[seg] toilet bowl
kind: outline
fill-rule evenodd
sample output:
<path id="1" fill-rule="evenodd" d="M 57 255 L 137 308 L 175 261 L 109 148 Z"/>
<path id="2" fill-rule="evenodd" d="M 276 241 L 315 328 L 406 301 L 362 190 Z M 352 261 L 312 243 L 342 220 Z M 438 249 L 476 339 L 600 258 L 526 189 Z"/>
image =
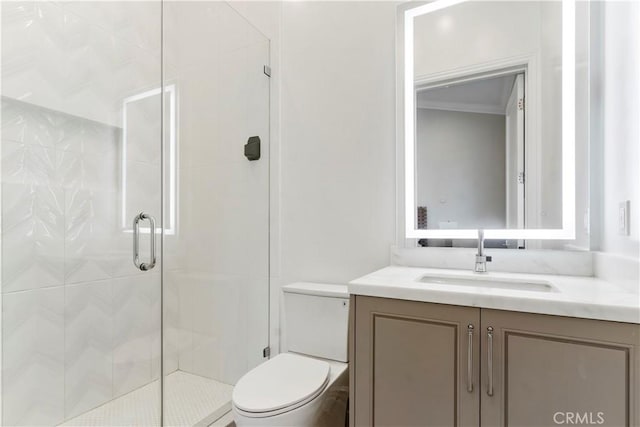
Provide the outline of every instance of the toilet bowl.
<path id="1" fill-rule="evenodd" d="M 346 286 L 303 283 L 296 283 L 284 287 L 285 321 L 289 352 L 282 353 L 251 370 L 237 382 L 232 395 L 232 409 L 235 422 L 238 427 L 249 426 L 294 426 L 298 427 L 315 426 L 344 426 L 346 422 L 348 395 L 347 337 L 348 319 L 348 297 Z"/>
<path id="2" fill-rule="evenodd" d="M 344 426 L 346 417 L 346 399 L 348 395 L 348 367 L 346 363 L 318 359 L 291 353 L 283 353 L 259 366 L 244 376 L 237 384 L 233 392 L 233 414 L 237 426 Z"/>

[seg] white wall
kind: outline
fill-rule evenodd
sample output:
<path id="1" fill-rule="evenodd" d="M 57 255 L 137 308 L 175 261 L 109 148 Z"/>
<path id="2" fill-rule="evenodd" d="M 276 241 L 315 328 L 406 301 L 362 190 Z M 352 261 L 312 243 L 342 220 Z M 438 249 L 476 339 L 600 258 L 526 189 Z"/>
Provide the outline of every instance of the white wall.
<path id="1" fill-rule="evenodd" d="M 640 4 L 635 2 L 612 2 L 605 4 L 605 29 L 604 50 L 605 60 L 604 83 L 604 133 L 604 229 L 603 250 L 629 256 L 638 255 L 640 235 L 640 161 L 640 106 L 639 102 L 640 88 L 640 33 L 637 26 Z M 618 231 L 618 201 L 631 200 L 632 217 L 631 222 L 631 236 L 619 236 Z"/>
<path id="2" fill-rule="evenodd" d="M 616 258 L 627 265 L 631 260 L 635 265 L 635 278 L 630 270 L 625 270 L 627 276 L 620 279 L 633 280 L 637 288 L 638 263 L 640 259 L 640 90 L 640 31 L 637 24 L 640 19 L 640 2 L 605 2 L 604 7 L 604 79 L 603 83 L 604 105 L 604 147 L 603 166 L 604 170 L 603 195 L 603 228 L 601 249 L 606 254 L 605 259 Z M 630 237 L 618 234 L 618 203 L 625 200 L 631 200 L 631 212 Z M 599 274 L 604 275 L 617 276 L 615 269 L 609 269 L 601 265 Z"/>
<path id="3" fill-rule="evenodd" d="M 342 283 L 389 264 L 389 247 L 394 240 L 395 78 L 395 24 L 396 2 L 284 2 L 282 7 L 281 146 L 281 276 L 276 286 L 299 280 Z"/>
<path id="4" fill-rule="evenodd" d="M 393 240 L 394 208 L 394 132 L 395 126 L 394 57 L 395 4 L 391 2 L 287 2 L 283 4 L 282 77 L 282 277 L 284 282 L 301 279 L 343 283 L 370 271 L 387 265 L 389 246 Z"/>
<path id="5" fill-rule="evenodd" d="M 414 45 L 415 77 L 431 75 L 447 70 L 457 69 L 511 57 L 536 53 L 540 50 L 541 24 L 540 18 L 543 11 L 540 2 L 519 2 L 481 1 L 458 4 L 432 13 L 417 17 L 414 22 L 415 41 Z M 545 29 L 553 30 L 553 27 Z"/>
<path id="6" fill-rule="evenodd" d="M 506 224 L 505 191 L 505 116 L 501 115 L 424 109 L 420 108 L 417 112 L 417 134 L 416 161 L 418 165 L 417 188 L 417 206 L 427 206 L 428 229 L 438 229 L 440 222 L 452 221 L 457 223 L 457 228 L 504 228 Z"/>

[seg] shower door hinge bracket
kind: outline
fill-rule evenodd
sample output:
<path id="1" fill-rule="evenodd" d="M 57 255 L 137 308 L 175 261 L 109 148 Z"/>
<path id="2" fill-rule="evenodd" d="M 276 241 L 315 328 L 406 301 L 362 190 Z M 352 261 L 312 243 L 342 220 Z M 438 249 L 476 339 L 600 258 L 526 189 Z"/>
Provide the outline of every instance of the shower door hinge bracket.
<path id="1" fill-rule="evenodd" d="M 263 72 L 266 76 L 271 77 L 271 70 L 270 66 L 266 65 L 264 65 L 263 70 Z"/>
<path id="2" fill-rule="evenodd" d="M 268 346 L 263 349 L 263 357 L 265 358 L 269 358 L 271 354 L 270 347 Z"/>

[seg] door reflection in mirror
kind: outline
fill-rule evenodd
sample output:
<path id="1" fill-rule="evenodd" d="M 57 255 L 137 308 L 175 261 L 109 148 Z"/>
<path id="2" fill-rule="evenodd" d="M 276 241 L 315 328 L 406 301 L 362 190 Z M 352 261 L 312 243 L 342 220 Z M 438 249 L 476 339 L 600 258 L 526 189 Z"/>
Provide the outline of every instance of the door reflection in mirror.
<path id="1" fill-rule="evenodd" d="M 525 139 L 524 82 L 523 73 L 516 72 L 494 77 L 435 85 L 417 90 L 416 134 L 417 173 L 416 191 L 417 205 L 427 210 L 426 221 L 422 221 L 421 228 L 495 228 L 522 228 L 524 224 L 524 178 Z"/>

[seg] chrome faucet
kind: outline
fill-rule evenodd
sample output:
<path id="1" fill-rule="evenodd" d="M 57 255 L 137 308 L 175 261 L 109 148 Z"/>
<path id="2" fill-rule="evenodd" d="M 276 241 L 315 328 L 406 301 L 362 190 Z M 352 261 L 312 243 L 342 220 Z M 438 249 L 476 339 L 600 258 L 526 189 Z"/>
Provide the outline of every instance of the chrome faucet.
<path id="1" fill-rule="evenodd" d="M 487 267 L 486 263 L 492 261 L 492 257 L 484 254 L 484 230 L 478 230 L 478 251 L 476 255 L 475 265 L 474 272 L 479 273 L 487 273 Z"/>

